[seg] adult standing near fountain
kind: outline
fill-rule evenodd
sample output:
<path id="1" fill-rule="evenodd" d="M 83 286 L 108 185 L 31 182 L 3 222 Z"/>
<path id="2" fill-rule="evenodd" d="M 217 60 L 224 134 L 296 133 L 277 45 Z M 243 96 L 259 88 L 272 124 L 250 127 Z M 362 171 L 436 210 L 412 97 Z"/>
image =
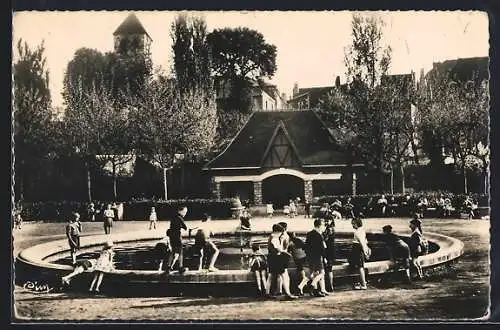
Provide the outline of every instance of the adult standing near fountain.
<path id="1" fill-rule="evenodd" d="M 306 247 L 306 253 L 309 267 L 312 273 L 311 289 L 310 294 L 319 297 L 323 297 L 327 295 L 326 291 L 321 287 L 322 285 L 325 273 L 323 260 L 325 256 L 325 252 L 326 246 L 322 235 L 325 230 L 325 223 L 323 219 L 319 218 L 314 220 L 314 229 L 307 233 L 305 245 Z M 318 290 L 318 283 L 320 287 Z"/>
<path id="2" fill-rule="evenodd" d="M 104 211 L 104 228 L 105 234 L 110 234 L 111 232 L 111 228 L 113 225 L 113 220 L 115 216 L 115 214 L 112 208 L 111 204 L 108 204 L 106 209 Z"/>
<path id="3" fill-rule="evenodd" d="M 176 215 L 170 223 L 170 237 L 172 248 L 174 254 L 174 258 L 170 266 L 173 271 L 176 262 L 178 262 L 178 268 L 180 273 L 182 273 L 186 270 L 183 265 L 183 248 L 181 234 L 181 230 L 188 230 L 187 226 L 184 219 L 188 211 L 187 206 L 181 205 L 178 209 Z"/>
<path id="4" fill-rule="evenodd" d="M 412 231 L 409 242 L 410 254 L 413 267 L 417 270 L 417 275 L 419 279 L 423 279 L 423 273 L 422 268 L 419 261 L 419 256 L 424 254 L 428 251 L 424 251 L 427 244 L 422 235 L 421 222 L 418 218 L 413 218 L 410 222 L 409 226 Z"/>
<path id="5" fill-rule="evenodd" d="M 351 268 L 358 270 L 360 278 L 360 284 L 355 284 L 353 289 L 360 290 L 366 290 L 367 288 L 366 278 L 364 264 L 366 259 L 370 258 L 371 251 L 368 245 L 366 234 L 362 221 L 360 217 L 355 217 L 351 223 L 354 230 L 354 235 L 352 247 L 349 257 L 349 264 Z"/>

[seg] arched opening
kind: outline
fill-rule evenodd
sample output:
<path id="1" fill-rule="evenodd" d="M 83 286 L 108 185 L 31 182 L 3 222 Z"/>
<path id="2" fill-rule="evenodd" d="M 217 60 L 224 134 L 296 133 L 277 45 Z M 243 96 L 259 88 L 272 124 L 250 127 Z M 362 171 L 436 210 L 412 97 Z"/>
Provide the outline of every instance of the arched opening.
<path id="1" fill-rule="evenodd" d="M 281 208 L 288 203 L 290 199 L 295 199 L 299 197 L 304 201 L 304 182 L 301 178 L 291 175 L 281 174 L 279 175 L 275 175 L 263 180 L 262 187 L 262 197 L 263 203 L 272 203 L 275 209 Z"/>

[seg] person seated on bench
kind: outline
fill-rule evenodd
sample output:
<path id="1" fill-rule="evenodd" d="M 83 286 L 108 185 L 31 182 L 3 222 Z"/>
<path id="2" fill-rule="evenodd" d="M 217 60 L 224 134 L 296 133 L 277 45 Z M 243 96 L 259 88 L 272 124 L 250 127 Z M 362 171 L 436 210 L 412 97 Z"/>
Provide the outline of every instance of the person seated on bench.
<path id="1" fill-rule="evenodd" d="M 446 216 L 445 213 L 445 201 L 442 195 L 440 195 L 436 200 L 436 208 L 438 212 L 439 215 L 444 218 Z"/>
<path id="2" fill-rule="evenodd" d="M 453 206 L 452 205 L 450 198 L 445 198 L 444 201 L 444 215 L 445 217 L 449 217 L 451 216 L 451 212 L 455 210 Z"/>
<path id="3" fill-rule="evenodd" d="M 388 214 L 393 216 L 396 214 L 396 210 L 398 207 L 399 206 L 396 201 L 394 196 L 390 196 L 389 199 L 387 208 L 387 212 Z"/>
<path id="4" fill-rule="evenodd" d="M 378 207 L 379 207 L 381 216 L 385 216 L 386 215 L 386 211 L 388 203 L 387 198 L 386 200 L 385 195 L 383 195 L 378 199 L 377 203 Z"/>
<path id="5" fill-rule="evenodd" d="M 345 218 L 350 219 L 354 218 L 354 206 L 350 197 L 349 197 L 344 205 L 344 210 Z"/>
<path id="6" fill-rule="evenodd" d="M 334 199 L 336 200 L 332 203 L 331 208 L 332 211 L 340 211 L 342 208 L 342 204 L 340 200 L 338 199 Z"/>
<path id="7" fill-rule="evenodd" d="M 469 221 L 470 220 L 475 216 L 474 211 L 478 208 L 477 203 L 474 202 L 470 196 L 467 196 L 463 204 L 463 208 L 464 208 L 468 216 Z"/>

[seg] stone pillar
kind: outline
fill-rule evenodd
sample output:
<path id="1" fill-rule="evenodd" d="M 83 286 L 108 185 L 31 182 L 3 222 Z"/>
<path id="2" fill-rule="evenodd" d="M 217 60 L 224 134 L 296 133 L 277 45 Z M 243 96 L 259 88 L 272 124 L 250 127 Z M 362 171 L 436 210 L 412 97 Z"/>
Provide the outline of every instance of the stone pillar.
<path id="1" fill-rule="evenodd" d="M 353 172 L 352 175 L 352 195 L 355 196 L 356 196 L 357 181 L 357 177 L 355 172 Z"/>
<path id="2" fill-rule="evenodd" d="M 310 202 L 312 201 L 313 197 L 313 187 L 311 179 L 306 181 L 304 181 L 304 197 L 305 201 Z"/>
<path id="3" fill-rule="evenodd" d="M 221 184 L 220 182 L 216 182 L 213 178 L 212 181 L 212 196 L 218 200 L 220 200 L 221 196 Z"/>
<path id="4" fill-rule="evenodd" d="M 257 205 L 262 205 L 262 182 L 260 181 L 255 181 L 254 183 L 253 181 L 254 195 L 254 204 Z"/>

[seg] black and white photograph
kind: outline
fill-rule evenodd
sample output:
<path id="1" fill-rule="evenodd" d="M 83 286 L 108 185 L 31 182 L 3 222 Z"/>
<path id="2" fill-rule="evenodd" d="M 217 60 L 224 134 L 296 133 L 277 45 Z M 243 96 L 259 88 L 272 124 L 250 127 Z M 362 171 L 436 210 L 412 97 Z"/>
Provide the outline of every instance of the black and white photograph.
<path id="1" fill-rule="evenodd" d="M 77 322 L 290 321 L 486 321 L 491 316 L 490 255 L 490 127 L 489 16 L 482 11 L 108 11 L 15 11 L 12 17 L 12 74 L 11 141 L 12 323 Z"/>

